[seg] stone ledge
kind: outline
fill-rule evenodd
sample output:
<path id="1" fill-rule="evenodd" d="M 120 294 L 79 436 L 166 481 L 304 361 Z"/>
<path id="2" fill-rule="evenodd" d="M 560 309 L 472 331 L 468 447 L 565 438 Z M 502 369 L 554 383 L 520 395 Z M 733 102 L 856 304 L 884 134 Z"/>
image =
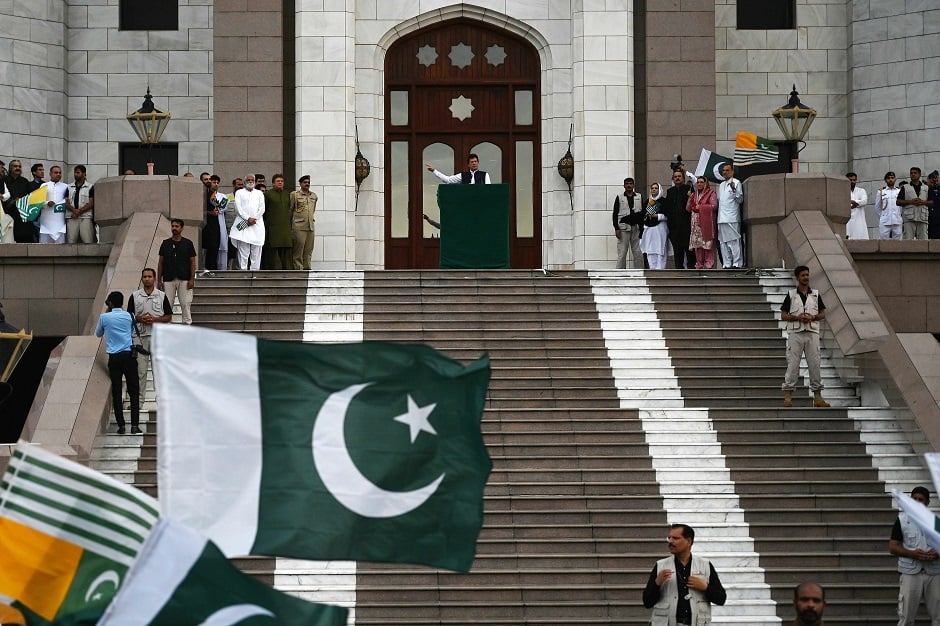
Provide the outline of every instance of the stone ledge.
<path id="1" fill-rule="evenodd" d="M 105 259 L 111 254 L 112 244 L 20 244 L 6 244 L 0 245 L 0 258 L 5 263 L 16 263 L 20 261 L 24 263 L 33 263 L 40 259 L 48 258 L 55 262 L 66 258 L 69 262 L 88 263 L 100 263 L 102 258 Z"/>

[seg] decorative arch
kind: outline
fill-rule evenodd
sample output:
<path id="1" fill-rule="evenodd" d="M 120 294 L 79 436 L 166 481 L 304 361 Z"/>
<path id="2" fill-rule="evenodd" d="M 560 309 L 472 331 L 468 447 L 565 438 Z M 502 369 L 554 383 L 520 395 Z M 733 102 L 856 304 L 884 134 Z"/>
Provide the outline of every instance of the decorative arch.
<path id="1" fill-rule="evenodd" d="M 512 268 L 541 267 L 541 156 L 543 55 L 530 40 L 534 30 L 519 22 L 514 29 L 507 28 L 508 18 L 472 7 L 456 7 L 430 12 L 398 27 L 379 46 L 384 52 L 382 102 L 385 142 L 384 202 L 385 266 L 391 269 L 437 267 L 440 239 L 427 223 L 437 221 L 436 190 L 439 181 L 423 167 L 427 152 L 454 154 L 447 162 L 433 164 L 448 175 L 465 169 L 467 153 L 480 149 L 481 168 L 490 172 L 492 181 L 508 183 L 510 196 L 509 237 Z"/>

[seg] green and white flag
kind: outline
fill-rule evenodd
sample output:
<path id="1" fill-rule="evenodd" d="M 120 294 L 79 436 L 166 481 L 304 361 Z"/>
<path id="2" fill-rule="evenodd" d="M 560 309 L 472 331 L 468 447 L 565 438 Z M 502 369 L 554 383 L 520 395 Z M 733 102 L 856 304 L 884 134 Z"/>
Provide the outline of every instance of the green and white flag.
<path id="1" fill-rule="evenodd" d="M 260 554 L 322 560 L 361 560 L 418 563 L 467 572 L 473 561 L 483 513 L 483 490 L 492 465 L 482 440 L 480 424 L 490 372 L 487 356 L 465 367 L 426 346 L 373 343 L 320 345 L 260 340 L 248 335 L 166 324 L 155 327 L 153 363 L 159 384 L 159 500 L 164 513 L 205 532 L 229 556 Z"/>
<path id="2" fill-rule="evenodd" d="M 0 489 L 0 595 L 12 600 L 12 605 L 23 612 L 30 624 L 51 622 L 72 624 L 97 619 L 120 587 L 131 564 L 138 554 L 158 517 L 157 502 L 144 493 L 88 468 L 67 460 L 32 444 L 21 442 L 15 448 Z"/>
<path id="3" fill-rule="evenodd" d="M 739 166 L 744 166 L 762 162 L 778 162 L 779 149 L 773 141 L 755 134 L 739 131 L 736 135 L 736 142 L 734 154 L 734 163 Z"/>
<path id="4" fill-rule="evenodd" d="M 196 532 L 177 522 L 164 518 L 159 522 L 128 575 L 126 583 L 105 613 L 97 626 L 120 626 L 241 625 L 245 626 L 275 624 L 313 626 L 346 626 L 348 615 L 346 608 L 311 603 L 280 592 L 244 574 L 232 565 L 216 546 Z"/>
<path id="5" fill-rule="evenodd" d="M 710 151 L 703 148 L 695 172 L 695 177 L 704 176 L 712 182 L 721 183 L 724 179 L 721 173 L 721 168 L 726 164 L 734 164 L 733 159 L 721 155 Z"/>
<path id="6" fill-rule="evenodd" d="M 43 186 L 21 197 L 14 202 L 23 222 L 34 221 L 38 218 L 47 200 L 48 192 L 48 188 Z"/>

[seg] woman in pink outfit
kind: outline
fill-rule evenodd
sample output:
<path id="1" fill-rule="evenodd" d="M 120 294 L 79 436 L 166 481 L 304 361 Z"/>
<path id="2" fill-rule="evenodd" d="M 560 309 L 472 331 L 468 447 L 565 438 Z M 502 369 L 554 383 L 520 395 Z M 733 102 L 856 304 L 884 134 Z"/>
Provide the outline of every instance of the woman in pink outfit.
<path id="1" fill-rule="evenodd" d="M 712 269 L 716 266 L 718 245 L 717 238 L 717 197 L 704 176 L 698 176 L 696 183 L 696 189 L 689 194 L 687 209 L 691 214 L 691 233 L 689 247 L 695 251 L 696 259 L 695 269 Z"/>

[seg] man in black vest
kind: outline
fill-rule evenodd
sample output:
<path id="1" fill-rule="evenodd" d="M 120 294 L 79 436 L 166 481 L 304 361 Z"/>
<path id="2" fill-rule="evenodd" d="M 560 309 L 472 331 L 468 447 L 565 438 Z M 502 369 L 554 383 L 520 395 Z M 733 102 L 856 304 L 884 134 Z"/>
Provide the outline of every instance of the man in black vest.
<path id="1" fill-rule="evenodd" d="M 465 184 L 492 184 L 488 173 L 483 171 L 479 170 L 479 156 L 471 152 L 468 157 L 468 171 L 448 176 L 436 170 L 432 164 L 426 164 L 427 169 L 430 171 L 445 184 L 452 184 L 456 183 Z"/>

